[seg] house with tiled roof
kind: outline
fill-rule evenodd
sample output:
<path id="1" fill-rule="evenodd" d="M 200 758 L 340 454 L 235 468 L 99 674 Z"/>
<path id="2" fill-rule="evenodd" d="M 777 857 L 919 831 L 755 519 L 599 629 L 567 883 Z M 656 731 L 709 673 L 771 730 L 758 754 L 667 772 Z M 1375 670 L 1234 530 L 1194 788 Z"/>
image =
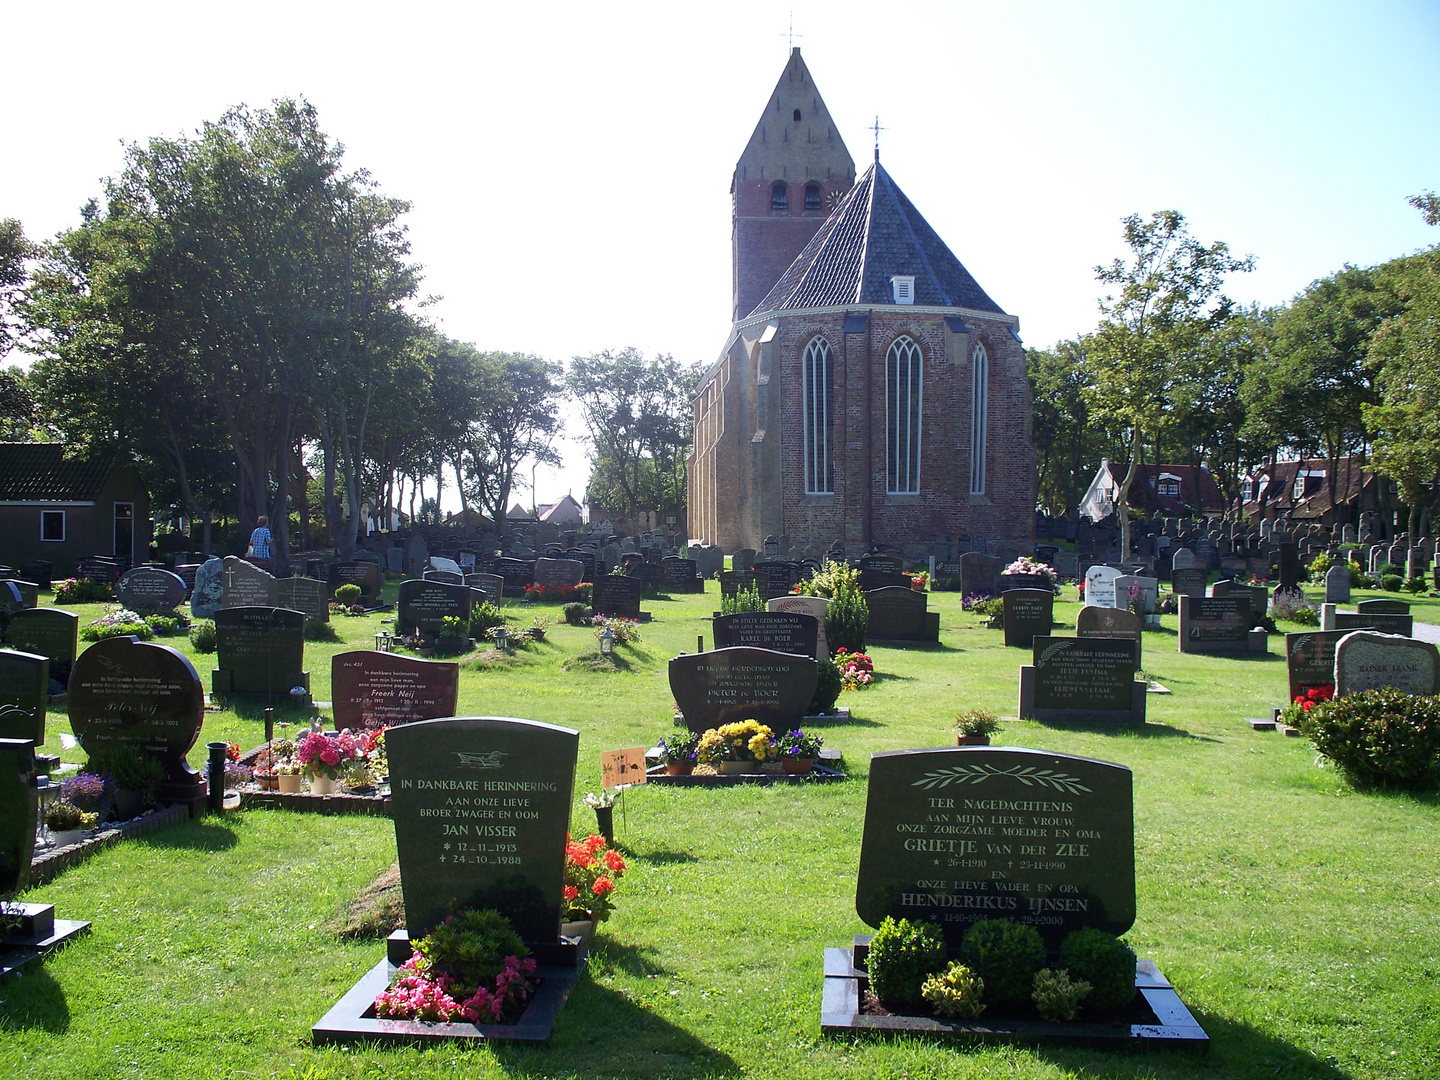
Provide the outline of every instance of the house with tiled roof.
<path id="1" fill-rule="evenodd" d="M 878 546 L 926 555 L 937 538 L 986 538 L 1027 551 L 1033 545 L 1036 468 L 1031 432 L 1031 404 L 1017 319 L 993 300 L 934 230 L 878 160 L 859 176 L 796 48 L 735 170 L 732 184 L 734 321 L 720 356 L 704 375 L 694 404 L 695 436 L 689 471 L 689 535 L 725 549 L 760 548 L 766 536 L 786 536 L 792 546 L 825 549 L 837 539 L 852 553 Z"/>
<path id="2" fill-rule="evenodd" d="M 1226 500 L 1212 476 L 1203 466 L 1172 464 L 1140 465 L 1128 491 L 1127 504 L 1130 508 L 1169 517 L 1209 516 L 1222 514 L 1226 508 Z M 1115 511 L 1121 486 L 1130 466 L 1129 462 L 1113 463 L 1103 458 L 1101 466 L 1078 506 L 1078 514 L 1098 523 Z"/>
<path id="3" fill-rule="evenodd" d="M 1326 457 L 1270 462 L 1242 480 L 1243 513 L 1251 521 L 1283 519 L 1327 525 L 1354 523 L 1362 512 L 1392 510 L 1398 498 L 1392 481 L 1366 467 L 1368 459 L 1346 454 L 1335 463 L 1335 487 L 1333 499 L 1329 479 L 1331 463 Z"/>
<path id="4" fill-rule="evenodd" d="M 0 563 L 18 570 L 30 563 L 49 562 L 54 577 L 70 575 L 79 559 L 97 555 L 113 557 L 125 567 L 147 560 L 152 537 L 150 496 L 133 461 L 119 455 L 68 455 L 66 445 L 55 443 L 0 443 Z"/>

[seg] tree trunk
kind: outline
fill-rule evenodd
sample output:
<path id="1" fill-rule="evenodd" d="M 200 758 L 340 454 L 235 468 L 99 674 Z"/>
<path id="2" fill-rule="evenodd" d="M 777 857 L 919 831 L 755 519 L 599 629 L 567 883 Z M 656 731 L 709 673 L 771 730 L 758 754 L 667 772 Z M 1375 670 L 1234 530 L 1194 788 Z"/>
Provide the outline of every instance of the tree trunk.
<path id="1" fill-rule="evenodd" d="M 1128 497 L 1131 486 L 1138 472 L 1140 453 L 1140 433 L 1137 429 L 1132 440 L 1132 449 L 1130 466 L 1120 485 L 1117 500 L 1117 515 L 1119 519 L 1121 535 L 1120 542 L 1122 564 L 1128 560 L 1130 549 L 1130 522 L 1128 514 Z"/>

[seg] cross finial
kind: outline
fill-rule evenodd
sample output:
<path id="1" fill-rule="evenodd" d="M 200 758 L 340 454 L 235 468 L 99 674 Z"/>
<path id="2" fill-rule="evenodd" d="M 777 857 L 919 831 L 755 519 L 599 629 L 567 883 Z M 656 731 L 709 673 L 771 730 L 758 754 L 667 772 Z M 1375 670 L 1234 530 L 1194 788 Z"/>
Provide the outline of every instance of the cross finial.
<path id="1" fill-rule="evenodd" d="M 878 113 L 875 117 L 872 127 L 874 134 L 874 159 L 877 164 L 879 160 L 879 144 L 880 132 L 888 129 L 879 123 Z"/>
<path id="2" fill-rule="evenodd" d="M 803 35 L 795 33 L 793 25 L 793 7 L 789 12 L 789 17 L 787 35 L 789 47 L 793 52 L 794 46 L 794 40 L 798 37 L 803 37 Z"/>

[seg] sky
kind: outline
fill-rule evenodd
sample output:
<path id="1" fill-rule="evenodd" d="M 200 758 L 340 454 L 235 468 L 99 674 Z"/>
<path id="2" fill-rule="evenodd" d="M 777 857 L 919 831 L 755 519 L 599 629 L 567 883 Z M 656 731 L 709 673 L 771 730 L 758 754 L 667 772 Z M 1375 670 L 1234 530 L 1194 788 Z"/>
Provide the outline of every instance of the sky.
<path id="1" fill-rule="evenodd" d="M 1256 257 L 1255 271 L 1228 282 L 1237 301 L 1277 304 L 1345 264 L 1371 265 L 1440 241 L 1405 200 L 1440 183 L 1440 4 L 1417 2 L 1004 3 L 641 3 L 583 4 L 161 3 L 5 5 L 8 98 L 0 216 L 20 218 L 30 237 L 44 239 L 77 222 L 80 206 L 122 167 L 123 143 L 189 133 L 238 103 L 260 108 L 281 97 L 307 97 L 352 167 L 368 169 L 385 193 L 411 201 L 410 238 L 434 303 L 425 310 L 446 334 L 486 349 L 528 352 L 559 361 L 628 345 L 709 365 L 724 344 L 730 307 L 730 175 L 795 44 L 859 168 L 871 161 L 876 115 L 885 168 L 990 295 L 1019 320 L 1026 344 L 1041 347 L 1093 328 L 1097 318 L 1094 267 L 1122 255 L 1121 218 L 1169 208 L 1183 211 L 1197 237 Z M 562 467 L 538 470 L 538 501 L 582 494 L 588 471 L 579 422 L 569 420 Z"/>

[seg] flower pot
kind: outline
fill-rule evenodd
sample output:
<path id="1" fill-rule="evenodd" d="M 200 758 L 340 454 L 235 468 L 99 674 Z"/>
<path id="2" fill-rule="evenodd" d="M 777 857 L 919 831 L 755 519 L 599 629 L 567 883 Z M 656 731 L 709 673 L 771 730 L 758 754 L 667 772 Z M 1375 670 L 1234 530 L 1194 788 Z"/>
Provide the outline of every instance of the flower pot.
<path id="1" fill-rule="evenodd" d="M 760 767 L 756 761 L 720 761 L 716 766 L 718 773 L 722 775 L 737 775 L 758 772 Z"/>
<path id="2" fill-rule="evenodd" d="M 594 932 L 596 922 L 592 919 L 584 920 L 562 921 L 560 928 L 560 936 L 568 938 L 580 938 L 580 945 L 581 949 L 587 949 Z"/>
<path id="3" fill-rule="evenodd" d="M 264 774 L 256 773 L 252 775 L 255 782 L 262 790 L 277 790 L 277 784 L 278 776 L 271 774 Z"/>
<path id="4" fill-rule="evenodd" d="M 278 789 L 281 793 L 300 793 L 302 789 L 302 777 L 298 774 L 281 774 L 276 777 Z"/>
<path id="5" fill-rule="evenodd" d="M 784 772 L 788 774 L 808 774 L 813 770 L 814 758 L 806 758 L 784 757 L 782 761 Z"/>
<path id="6" fill-rule="evenodd" d="M 912 591 L 922 592 L 926 590 L 923 582 L 912 580 L 911 583 L 911 587 Z"/>
<path id="7" fill-rule="evenodd" d="M 672 761 L 666 763 L 666 773 L 671 776 L 688 775 L 692 773 L 694 766 L 693 762 Z"/>
<path id="8" fill-rule="evenodd" d="M 962 734 L 957 736 L 957 746 L 986 746 L 990 745 L 990 736 L 986 735 L 966 735 Z"/>
<path id="9" fill-rule="evenodd" d="M 312 771 L 310 778 L 310 793 L 320 795 L 332 795 L 336 793 L 338 785 L 336 779 Z"/>
<path id="10" fill-rule="evenodd" d="M 84 838 L 85 828 L 77 828 L 60 831 L 51 831 L 52 842 L 55 849 L 65 848 L 81 842 Z"/>
<path id="11" fill-rule="evenodd" d="M 233 810 L 239 808 L 241 801 L 240 791 L 231 789 L 223 792 L 222 808 L 226 810 Z"/>
<path id="12" fill-rule="evenodd" d="M 117 821 L 127 821 L 137 817 L 145 804 L 145 793 L 139 790 L 118 788 L 115 793 L 115 809 Z"/>

